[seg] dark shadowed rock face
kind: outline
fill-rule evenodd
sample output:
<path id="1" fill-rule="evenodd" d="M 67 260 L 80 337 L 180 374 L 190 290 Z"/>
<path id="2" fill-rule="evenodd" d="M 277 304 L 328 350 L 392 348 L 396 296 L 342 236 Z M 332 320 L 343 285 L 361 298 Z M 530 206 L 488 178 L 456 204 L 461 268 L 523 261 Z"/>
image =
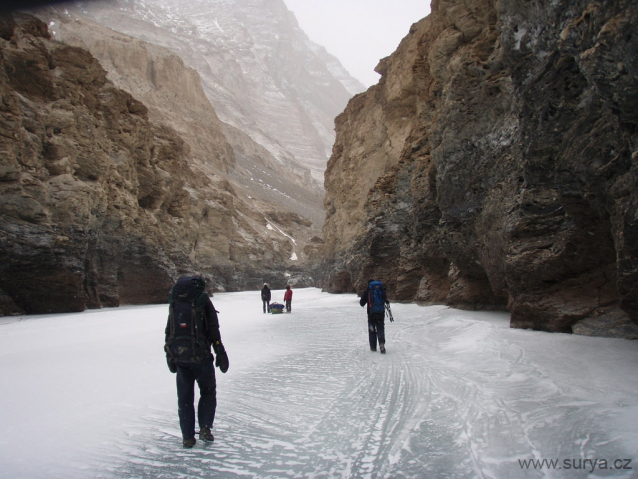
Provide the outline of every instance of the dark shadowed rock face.
<path id="1" fill-rule="evenodd" d="M 206 174 L 185 160 L 188 146 L 172 128 L 149 122 L 147 108 L 123 90 L 115 88 L 96 59 L 87 51 L 50 40 L 45 24 L 31 16 L 0 17 L 0 309 L 0 314 L 61 312 L 126 303 L 165 303 L 169 288 L 178 275 L 192 270 L 209 274 L 209 287 L 223 291 L 258 287 L 265 270 L 285 263 L 291 255 L 290 241 L 267 235 L 265 218 L 238 198 L 229 182 L 218 176 Z M 291 221 L 303 221 L 296 215 Z"/>
<path id="2" fill-rule="evenodd" d="M 337 138 L 326 174 L 326 200 L 324 289 L 335 292 L 362 289 L 370 276 L 385 280 L 394 300 L 449 304 L 460 308 L 510 309 L 514 327 L 604 335 L 638 319 L 638 227 L 637 223 L 638 105 L 638 7 L 634 1 L 568 1 L 546 2 L 471 0 L 434 0 L 431 15 L 415 24 L 394 55 L 382 60 L 377 69 L 383 75 L 380 83 L 354 98 L 336 121 Z M 635 337 L 635 329 L 627 328 L 619 336 Z"/>

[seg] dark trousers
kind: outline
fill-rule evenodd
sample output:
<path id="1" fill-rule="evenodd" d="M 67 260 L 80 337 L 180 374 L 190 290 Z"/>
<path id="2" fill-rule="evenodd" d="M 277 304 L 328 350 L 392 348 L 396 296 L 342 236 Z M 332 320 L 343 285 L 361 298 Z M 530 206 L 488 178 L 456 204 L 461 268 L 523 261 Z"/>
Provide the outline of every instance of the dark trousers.
<path id="1" fill-rule="evenodd" d="M 379 343 L 380 344 L 385 344 L 384 321 L 385 313 L 371 313 L 368 317 L 368 327 L 370 348 L 376 349 L 377 345 L 377 338 Z"/>
<path id="2" fill-rule="evenodd" d="M 269 300 L 262 300 L 263 304 L 263 312 L 265 313 L 270 311 Z"/>
<path id="3" fill-rule="evenodd" d="M 288 312 L 291 312 L 291 300 L 286 300 L 285 303 L 286 307 L 286 311 Z"/>
<path id="4" fill-rule="evenodd" d="M 177 373 L 176 378 L 178 402 L 178 411 L 183 440 L 193 438 L 195 434 L 194 384 L 196 380 L 200 391 L 197 414 L 199 427 L 212 427 L 216 409 L 216 382 L 212 356 L 197 363 L 177 362 Z"/>

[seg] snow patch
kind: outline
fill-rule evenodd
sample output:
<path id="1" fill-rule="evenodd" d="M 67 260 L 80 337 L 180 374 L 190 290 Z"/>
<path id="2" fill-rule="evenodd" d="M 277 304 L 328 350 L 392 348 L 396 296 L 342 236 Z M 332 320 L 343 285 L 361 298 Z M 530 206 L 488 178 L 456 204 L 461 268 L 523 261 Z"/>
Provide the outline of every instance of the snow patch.
<path id="1" fill-rule="evenodd" d="M 525 28 L 521 27 L 518 31 L 514 33 L 514 36 L 516 40 L 516 43 L 514 47 L 515 50 L 520 50 L 522 38 L 527 34 L 528 30 Z"/>
<path id="2" fill-rule="evenodd" d="M 275 224 L 274 228 L 281 234 L 286 237 L 287 237 L 296 247 L 297 243 L 294 238 L 289 235 L 283 231 L 277 226 Z"/>

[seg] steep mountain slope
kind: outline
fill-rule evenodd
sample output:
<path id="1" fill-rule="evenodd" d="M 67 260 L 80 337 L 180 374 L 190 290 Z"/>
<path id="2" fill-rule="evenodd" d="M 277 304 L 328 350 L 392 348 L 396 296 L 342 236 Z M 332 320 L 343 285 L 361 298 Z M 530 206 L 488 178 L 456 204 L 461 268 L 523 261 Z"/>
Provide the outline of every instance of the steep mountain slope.
<path id="1" fill-rule="evenodd" d="M 379 63 L 380 83 L 354 98 L 336 121 L 337 137 L 325 177 L 327 215 L 324 230 L 327 251 L 324 287 L 330 291 L 361 290 L 369 277 L 384 279 L 394 300 L 442 303 L 465 308 L 510 309 L 512 326 L 539 329 L 637 337 L 631 321 L 638 322 L 638 212 L 637 171 L 638 37 L 633 30 L 638 21 L 637 5 L 627 0 L 605 1 L 573 0 L 542 2 L 475 0 L 433 0 L 430 15 L 414 25 L 395 53 Z"/>
<path id="2" fill-rule="evenodd" d="M 219 290 L 256 289 L 264 279 L 285 282 L 285 272 L 297 248 L 290 234 L 296 228 L 308 228 L 311 222 L 293 213 L 284 213 L 246 203 L 228 181 L 214 171 L 234 168 L 236 161 L 218 122 L 204 125 L 207 133 L 218 139 L 205 161 L 193 162 L 188 145 L 172 127 L 150 121 L 147 107 L 128 93 L 114 86 L 97 60 L 88 51 L 52 40 L 45 24 L 30 16 L 0 17 L 0 153 L 0 314 L 75 311 L 93 307 L 166 301 L 166 292 L 177 275 L 194 270 L 206 273 L 210 288 Z M 156 81 L 172 71 L 196 92 L 198 84 L 177 59 L 157 54 Z"/>
<path id="3" fill-rule="evenodd" d="M 203 91 L 199 75 L 192 69 L 185 66 L 181 58 L 169 50 L 114 31 L 78 14 L 73 9 L 62 12 L 58 9 L 45 9 L 36 14 L 47 23 L 55 39 L 67 44 L 87 49 L 97 58 L 115 86 L 129 92 L 149 108 L 149 118 L 156 123 L 167 125 L 176 130 L 185 141 L 187 160 L 209 175 L 220 175 L 230 182 L 238 196 L 266 218 L 270 211 L 288 212 L 305 218 L 310 227 L 298 229 L 293 236 L 300 243 L 296 254 L 299 260 L 306 260 L 303 250 L 308 240 L 319 234 L 324 215 L 319 194 L 308 188 L 310 170 L 300 165 L 296 168 L 282 168 L 279 162 L 262 146 L 255 142 L 246 134 L 220 121 Z"/>
<path id="4" fill-rule="evenodd" d="M 364 89 L 325 50 L 309 41 L 282 0 L 248 2 L 241 0 L 181 0 L 177 1 L 155 0 L 142 2 L 134 0 L 117 0 L 110 2 L 90 2 L 81 4 L 81 12 L 102 24 L 122 33 L 171 49 L 200 74 L 204 89 L 221 120 L 242 131 L 271 152 L 284 168 L 297 169 L 299 165 L 310 168 L 315 181 L 307 185 L 320 191 L 326 163 L 334 140 L 334 117 L 342 111 L 351 95 Z"/>

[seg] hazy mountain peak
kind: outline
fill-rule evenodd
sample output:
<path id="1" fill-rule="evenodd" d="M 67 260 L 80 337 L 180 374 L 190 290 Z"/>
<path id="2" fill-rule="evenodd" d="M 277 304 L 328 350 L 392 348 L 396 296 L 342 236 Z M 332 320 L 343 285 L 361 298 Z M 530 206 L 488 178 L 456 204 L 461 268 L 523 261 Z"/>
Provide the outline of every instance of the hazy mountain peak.
<path id="1" fill-rule="evenodd" d="M 84 13 L 98 22 L 115 30 L 168 48 L 180 55 L 186 64 L 199 72 L 205 92 L 221 120 L 245 132 L 283 162 L 291 159 L 311 169 L 313 177 L 320 182 L 334 141 L 334 119 L 343 109 L 352 95 L 364 90 L 363 85 L 349 75 L 337 59 L 312 42 L 300 28 L 295 17 L 282 0 L 249 1 L 245 0 L 189 1 L 171 2 L 164 0 L 117 0 L 103 3 L 84 3 L 80 5 Z"/>

